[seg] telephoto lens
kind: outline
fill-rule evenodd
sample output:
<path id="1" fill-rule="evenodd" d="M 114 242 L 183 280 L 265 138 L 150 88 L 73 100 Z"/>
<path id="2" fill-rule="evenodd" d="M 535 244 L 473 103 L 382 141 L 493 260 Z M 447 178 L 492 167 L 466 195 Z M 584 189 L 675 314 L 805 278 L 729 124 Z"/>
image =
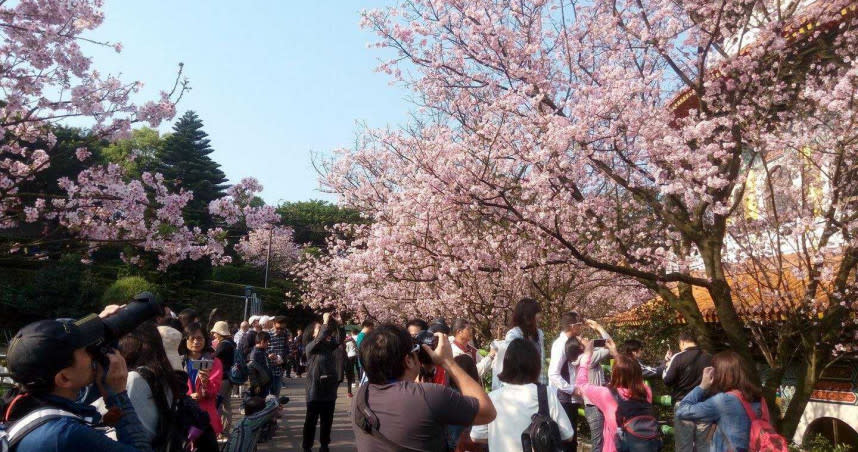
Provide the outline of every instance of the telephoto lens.
<path id="1" fill-rule="evenodd" d="M 87 348 L 93 357 L 107 369 L 109 362 L 105 354 L 116 347 L 118 340 L 146 321 L 154 318 L 163 315 L 163 308 L 151 292 L 143 292 L 138 294 L 124 307 L 112 315 L 104 319 L 100 318 L 97 314 L 91 314 L 75 322 L 82 331 L 98 335 L 101 339 L 94 345 Z"/>

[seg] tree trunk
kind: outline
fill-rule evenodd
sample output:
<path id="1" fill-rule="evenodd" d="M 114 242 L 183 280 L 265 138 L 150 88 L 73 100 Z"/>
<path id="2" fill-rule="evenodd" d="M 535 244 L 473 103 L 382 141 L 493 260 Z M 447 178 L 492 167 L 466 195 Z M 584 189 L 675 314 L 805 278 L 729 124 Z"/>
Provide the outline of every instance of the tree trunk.
<path id="1" fill-rule="evenodd" d="M 805 349 L 811 354 L 806 359 L 802 360 L 798 370 L 798 379 L 796 383 L 795 393 L 790 401 L 786 411 L 781 421 L 779 431 L 785 438 L 790 439 L 794 436 L 795 432 L 818 379 L 818 375 L 815 352 Z"/>

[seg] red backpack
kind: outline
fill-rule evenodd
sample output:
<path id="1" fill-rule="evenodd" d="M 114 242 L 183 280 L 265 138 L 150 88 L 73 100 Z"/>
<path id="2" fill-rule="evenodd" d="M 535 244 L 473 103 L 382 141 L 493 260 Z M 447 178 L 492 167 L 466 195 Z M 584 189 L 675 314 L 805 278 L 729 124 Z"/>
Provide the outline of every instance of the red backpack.
<path id="1" fill-rule="evenodd" d="M 749 452 L 788 452 L 788 448 L 786 439 L 777 433 L 770 423 L 770 418 L 768 409 L 764 399 L 760 403 L 762 417 L 758 418 L 750 405 L 743 397 L 740 391 L 734 390 L 728 393 L 738 398 L 751 422 L 749 441 Z"/>

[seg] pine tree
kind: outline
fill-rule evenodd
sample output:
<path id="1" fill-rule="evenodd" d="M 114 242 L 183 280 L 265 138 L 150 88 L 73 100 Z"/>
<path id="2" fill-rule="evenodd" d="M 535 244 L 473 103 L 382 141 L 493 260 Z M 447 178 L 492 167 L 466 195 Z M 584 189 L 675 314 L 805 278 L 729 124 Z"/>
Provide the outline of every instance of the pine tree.
<path id="1" fill-rule="evenodd" d="M 219 165 L 208 156 L 213 152 L 207 133 L 202 130 L 203 122 L 194 111 L 187 111 L 174 125 L 172 134 L 167 137 L 159 157 L 159 170 L 171 186 L 193 191 L 194 198 L 185 208 L 185 218 L 190 225 L 206 228 L 213 226 L 213 221 L 208 211 L 208 206 L 211 201 L 223 196 L 225 192 L 227 179 Z"/>

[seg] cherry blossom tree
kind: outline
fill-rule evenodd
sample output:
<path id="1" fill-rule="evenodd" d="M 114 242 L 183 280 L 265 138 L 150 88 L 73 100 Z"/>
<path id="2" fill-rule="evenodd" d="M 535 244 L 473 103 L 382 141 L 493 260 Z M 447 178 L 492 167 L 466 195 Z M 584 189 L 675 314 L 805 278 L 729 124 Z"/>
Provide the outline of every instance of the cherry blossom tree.
<path id="1" fill-rule="evenodd" d="M 392 56 L 378 67 L 413 90 L 419 108 L 416 122 L 406 131 L 370 131 L 356 150 L 344 151 L 325 167 L 324 183 L 348 205 L 368 213 L 378 227 L 347 256 L 373 256 L 353 274 L 358 283 L 341 285 L 343 300 L 361 296 L 367 284 L 387 284 L 386 275 L 365 270 L 391 254 L 404 263 L 417 246 L 444 257 L 445 270 L 495 268 L 500 250 L 513 253 L 512 267 L 520 270 L 560 264 L 582 266 L 636 281 L 672 304 L 710 347 L 728 345 L 753 362 L 752 340 L 767 356 L 765 392 L 771 402 L 788 366 L 795 366 L 801 380 L 783 415 L 782 431 L 791 436 L 823 368 L 834 360 L 839 338 L 832 328 L 854 320 L 856 242 L 854 110 L 857 41 L 855 6 L 851 1 L 640 0 L 618 1 L 500 1 L 412 0 L 389 9 L 364 12 L 364 25 L 376 31 Z M 757 258 L 757 278 L 785 273 L 788 258 L 771 268 L 778 255 L 795 255 L 803 264 L 789 269 L 802 283 L 788 322 L 779 323 L 777 337 L 762 337 L 746 327 L 756 319 L 738 314 L 742 301 L 730 280 Z M 693 296 L 693 287 L 703 288 L 714 303 L 720 334 L 714 338 Z M 778 217 L 775 208 L 754 220 L 747 204 L 768 192 L 768 198 L 786 198 L 787 214 Z M 817 182 L 820 209 L 811 208 L 808 185 L 790 179 L 804 168 Z M 780 155 L 791 177 L 772 179 L 771 165 Z M 770 289 L 754 287 L 784 301 L 783 286 Z M 404 299 L 404 293 L 385 286 L 385 293 Z M 418 279 L 425 277 L 422 259 L 417 259 Z M 464 227 L 479 217 L 480 227 Z M 331 278 L 353 277 L 344 271 Z"/>
<path id="2" fill-rule="evenodd" d="M 9 4 L 0 4 L 0 31 L 2 38 L 0 49 L 0 83 L 4 95 L 0 109 L 0 129 L 4 133 L 0 151 L 0 228 L 15 227 L 20 221 L 35 222 L 45 212 L 83 234 L 86 239 L 97 235 L 101 241 L 117 239 L 116 234 L 107 234 L 111 224 L 102 222 L 108 215 L 73 211 L 87 206 L 80 196 L 103 195 L 107 200 L 128 206 L 141 200 L 144 185 L 156 193 L 158 204 L 169 210 L 187 198 L 188 194 L 170 194 L 164 191 L 157 176 L 149 175 L 141 181 L 129 182 L 112 166 L 89 168 L 79 175 L 75 183 L 66 181 L 63 186 L 69 190 L 69 199 L 45 199 L 38 194 L 20 192 L 21 185 L 49 166 L 56 138 L 51 131 L 51 126 L 73 118 L 89 123 L 92 138 L 107 138 L 127 132 L 133 123 L 145 122 L 154 127 L 174 115 L 174 106 L 188 87 L 180 68 L 174 85 L 169 92 L 162 92 L 159 100 L 136 105 L 130 99 L 143 85 L 138 82 L 124 82 L 114 76 L 104 75 L 92 67 L 92 61 L 84 52 L 85 46 L 110 46 L 120 52 L 121 44 L 93 41 L 85 36 L 102 23 L 101 1 L 23 0 Z M 82 160 L 90 156 L 87 148 L 79 148 L 75 154 Z M 139 212 L 120 212 L 129 219 L 140 220 Z M 182 241 L 181 235 L 165 234 L 162 239 L 169 237 Z M 165 249 L 165 245 L 149 244 L 153 248 Z"/>

